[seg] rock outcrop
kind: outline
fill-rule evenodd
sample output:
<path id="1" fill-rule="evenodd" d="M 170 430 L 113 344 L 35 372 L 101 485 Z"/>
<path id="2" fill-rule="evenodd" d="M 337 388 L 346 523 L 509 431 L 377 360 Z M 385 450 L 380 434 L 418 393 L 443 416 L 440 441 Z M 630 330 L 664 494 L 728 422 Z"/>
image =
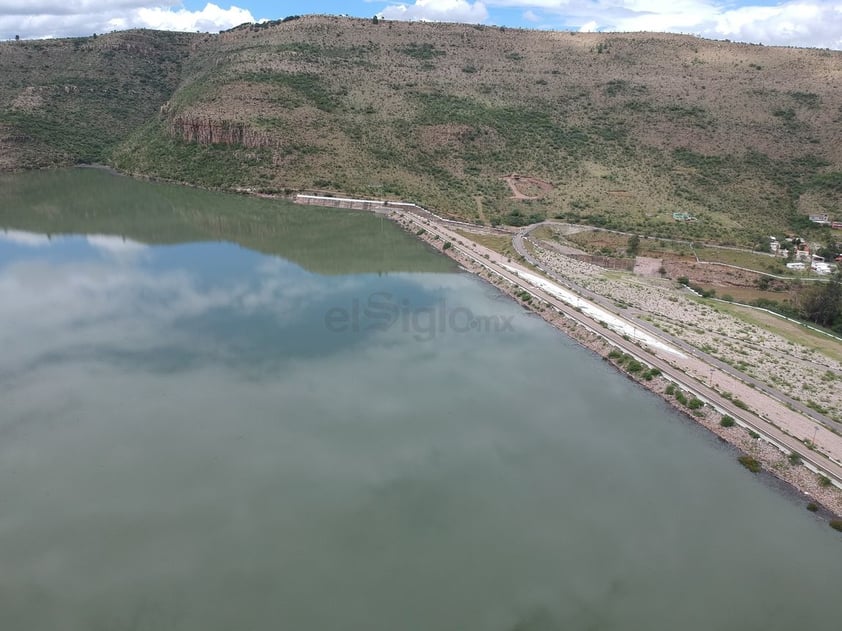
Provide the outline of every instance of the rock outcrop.
<path id="1" fill-rule="evenodd" d="M 247 124 L 237 121 L 214 119 L 209 117 L 193 116 L 176 116 L 169 121 L 169 130 L 172 135 L 186 142 L 202 144 L 217 144 L 238 145 L 249 148 L 270 147 L 276 144 L 275 139 L 267 131 L 255 129 Z"/>

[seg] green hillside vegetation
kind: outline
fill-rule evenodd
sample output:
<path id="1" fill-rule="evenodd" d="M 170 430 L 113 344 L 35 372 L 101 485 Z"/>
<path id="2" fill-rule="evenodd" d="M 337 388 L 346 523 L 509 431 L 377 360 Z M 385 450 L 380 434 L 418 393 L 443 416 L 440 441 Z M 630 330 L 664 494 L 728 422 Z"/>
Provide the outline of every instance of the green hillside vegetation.
<path id="1" fill-rule="evenodd" d="M 215 36 L 127 32 L 78 41 L 0 43 L 0 168 L 97 160 L 124 171 L 214 187 L 276 193 L 305 190 L 414 201 L 462 219 L 520 224 L 548 216 L 655 235 L 754 245 L 762 235 L 819 232 L 806 220 L 809 213 L 839 213 L 842 190 L 842 53 L 828 50 L 788 49 L 718 42 L 678 35 L 560 33 L 457 24 L 401 23 L 310 15 L 262 25 L 246 25 Z M 64 93 L 61 87 L 77 77 L 110 83 L 109 90 Z M 66 66 L 42 67 L 43 50 L 61 49 Z M 123 44 L 137 40 L 148 42 L 142 53 L 124 53 Z M 159 78 L 143 83 L 133 64 Z M 519 200 L 503 178 L 515 174 Z M 688 213 L 695 221 L 675 222 L 674 212 Z M 33 85 L 43 100 L 27 99 Z"/>
<path id="2" fill-rule="evenodd" d="M 181 76 L 181 63 L 189 55 L 190 42 L 196 39 L 196 35 L 148 31 L 134 31 L 99 37 L 0 43 L 0 169 L 44 167 L 80 163 L 107 162 L 116 146 L 135 130 L 157 114 L 160 106 L 176 88 Z"/>

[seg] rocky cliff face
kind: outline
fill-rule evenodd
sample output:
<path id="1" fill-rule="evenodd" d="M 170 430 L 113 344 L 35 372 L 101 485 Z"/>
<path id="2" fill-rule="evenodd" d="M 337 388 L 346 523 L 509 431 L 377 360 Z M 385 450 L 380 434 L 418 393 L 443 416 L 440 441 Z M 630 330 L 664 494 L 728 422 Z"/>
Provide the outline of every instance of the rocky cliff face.
<path id="1" fill-rule="evenodd" d="M 207 117 L 185 115 L 183 116 L 176 116 L 170 119 L 168 128 L 171 135 L 189 143 L 238 145 L 248 148 L 269 147 L 277 144 L 268 132 L 255 129 L 243 122 L 215 119 Z"/>

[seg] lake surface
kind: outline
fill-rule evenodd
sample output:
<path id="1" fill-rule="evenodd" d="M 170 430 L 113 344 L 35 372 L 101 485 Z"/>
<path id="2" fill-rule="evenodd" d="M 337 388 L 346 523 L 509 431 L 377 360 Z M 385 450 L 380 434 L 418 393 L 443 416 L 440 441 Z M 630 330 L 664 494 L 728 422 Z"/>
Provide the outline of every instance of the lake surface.
<path id="1" fill-rule="evenodd" d="M 791 629 L 838 629 L 842 613 L 842 537 L 804 509 L 804 502 L 745 472 L 729 449 L 540 320 L 373 214 L 311 208 L 134 181 L 86 170 L 0 176 L 0 630 L 191 630 L 261 629 L 471 631 Z"/>

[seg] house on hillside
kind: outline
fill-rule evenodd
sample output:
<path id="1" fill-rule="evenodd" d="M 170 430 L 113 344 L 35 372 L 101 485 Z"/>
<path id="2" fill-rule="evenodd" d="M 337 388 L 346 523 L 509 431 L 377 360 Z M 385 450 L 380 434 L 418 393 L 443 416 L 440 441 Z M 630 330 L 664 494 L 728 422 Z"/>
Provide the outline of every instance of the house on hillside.
<path id="1" fill-rule="evenodd" d="M 825 262 L 820 261 L 816 261 L 811 264 L 811 269 L 818 274 L 822 275 L 826 275 L 831 274 L 834 270 L 835 266 Z"/>
<path id="2" fill-rule="evenodd" d="M 813 215 L 809 215 L 809 219 L 811 222 L 823 225 L 831 225 L 828 214 L 815 214 Z"/>
<path id="3" fill-rule="evenodd" d="M 811 262 L 811 254 L 809 250 L 804 246 L 799 246 L 796 250 L 794 255 L 795 261 Z"/>

